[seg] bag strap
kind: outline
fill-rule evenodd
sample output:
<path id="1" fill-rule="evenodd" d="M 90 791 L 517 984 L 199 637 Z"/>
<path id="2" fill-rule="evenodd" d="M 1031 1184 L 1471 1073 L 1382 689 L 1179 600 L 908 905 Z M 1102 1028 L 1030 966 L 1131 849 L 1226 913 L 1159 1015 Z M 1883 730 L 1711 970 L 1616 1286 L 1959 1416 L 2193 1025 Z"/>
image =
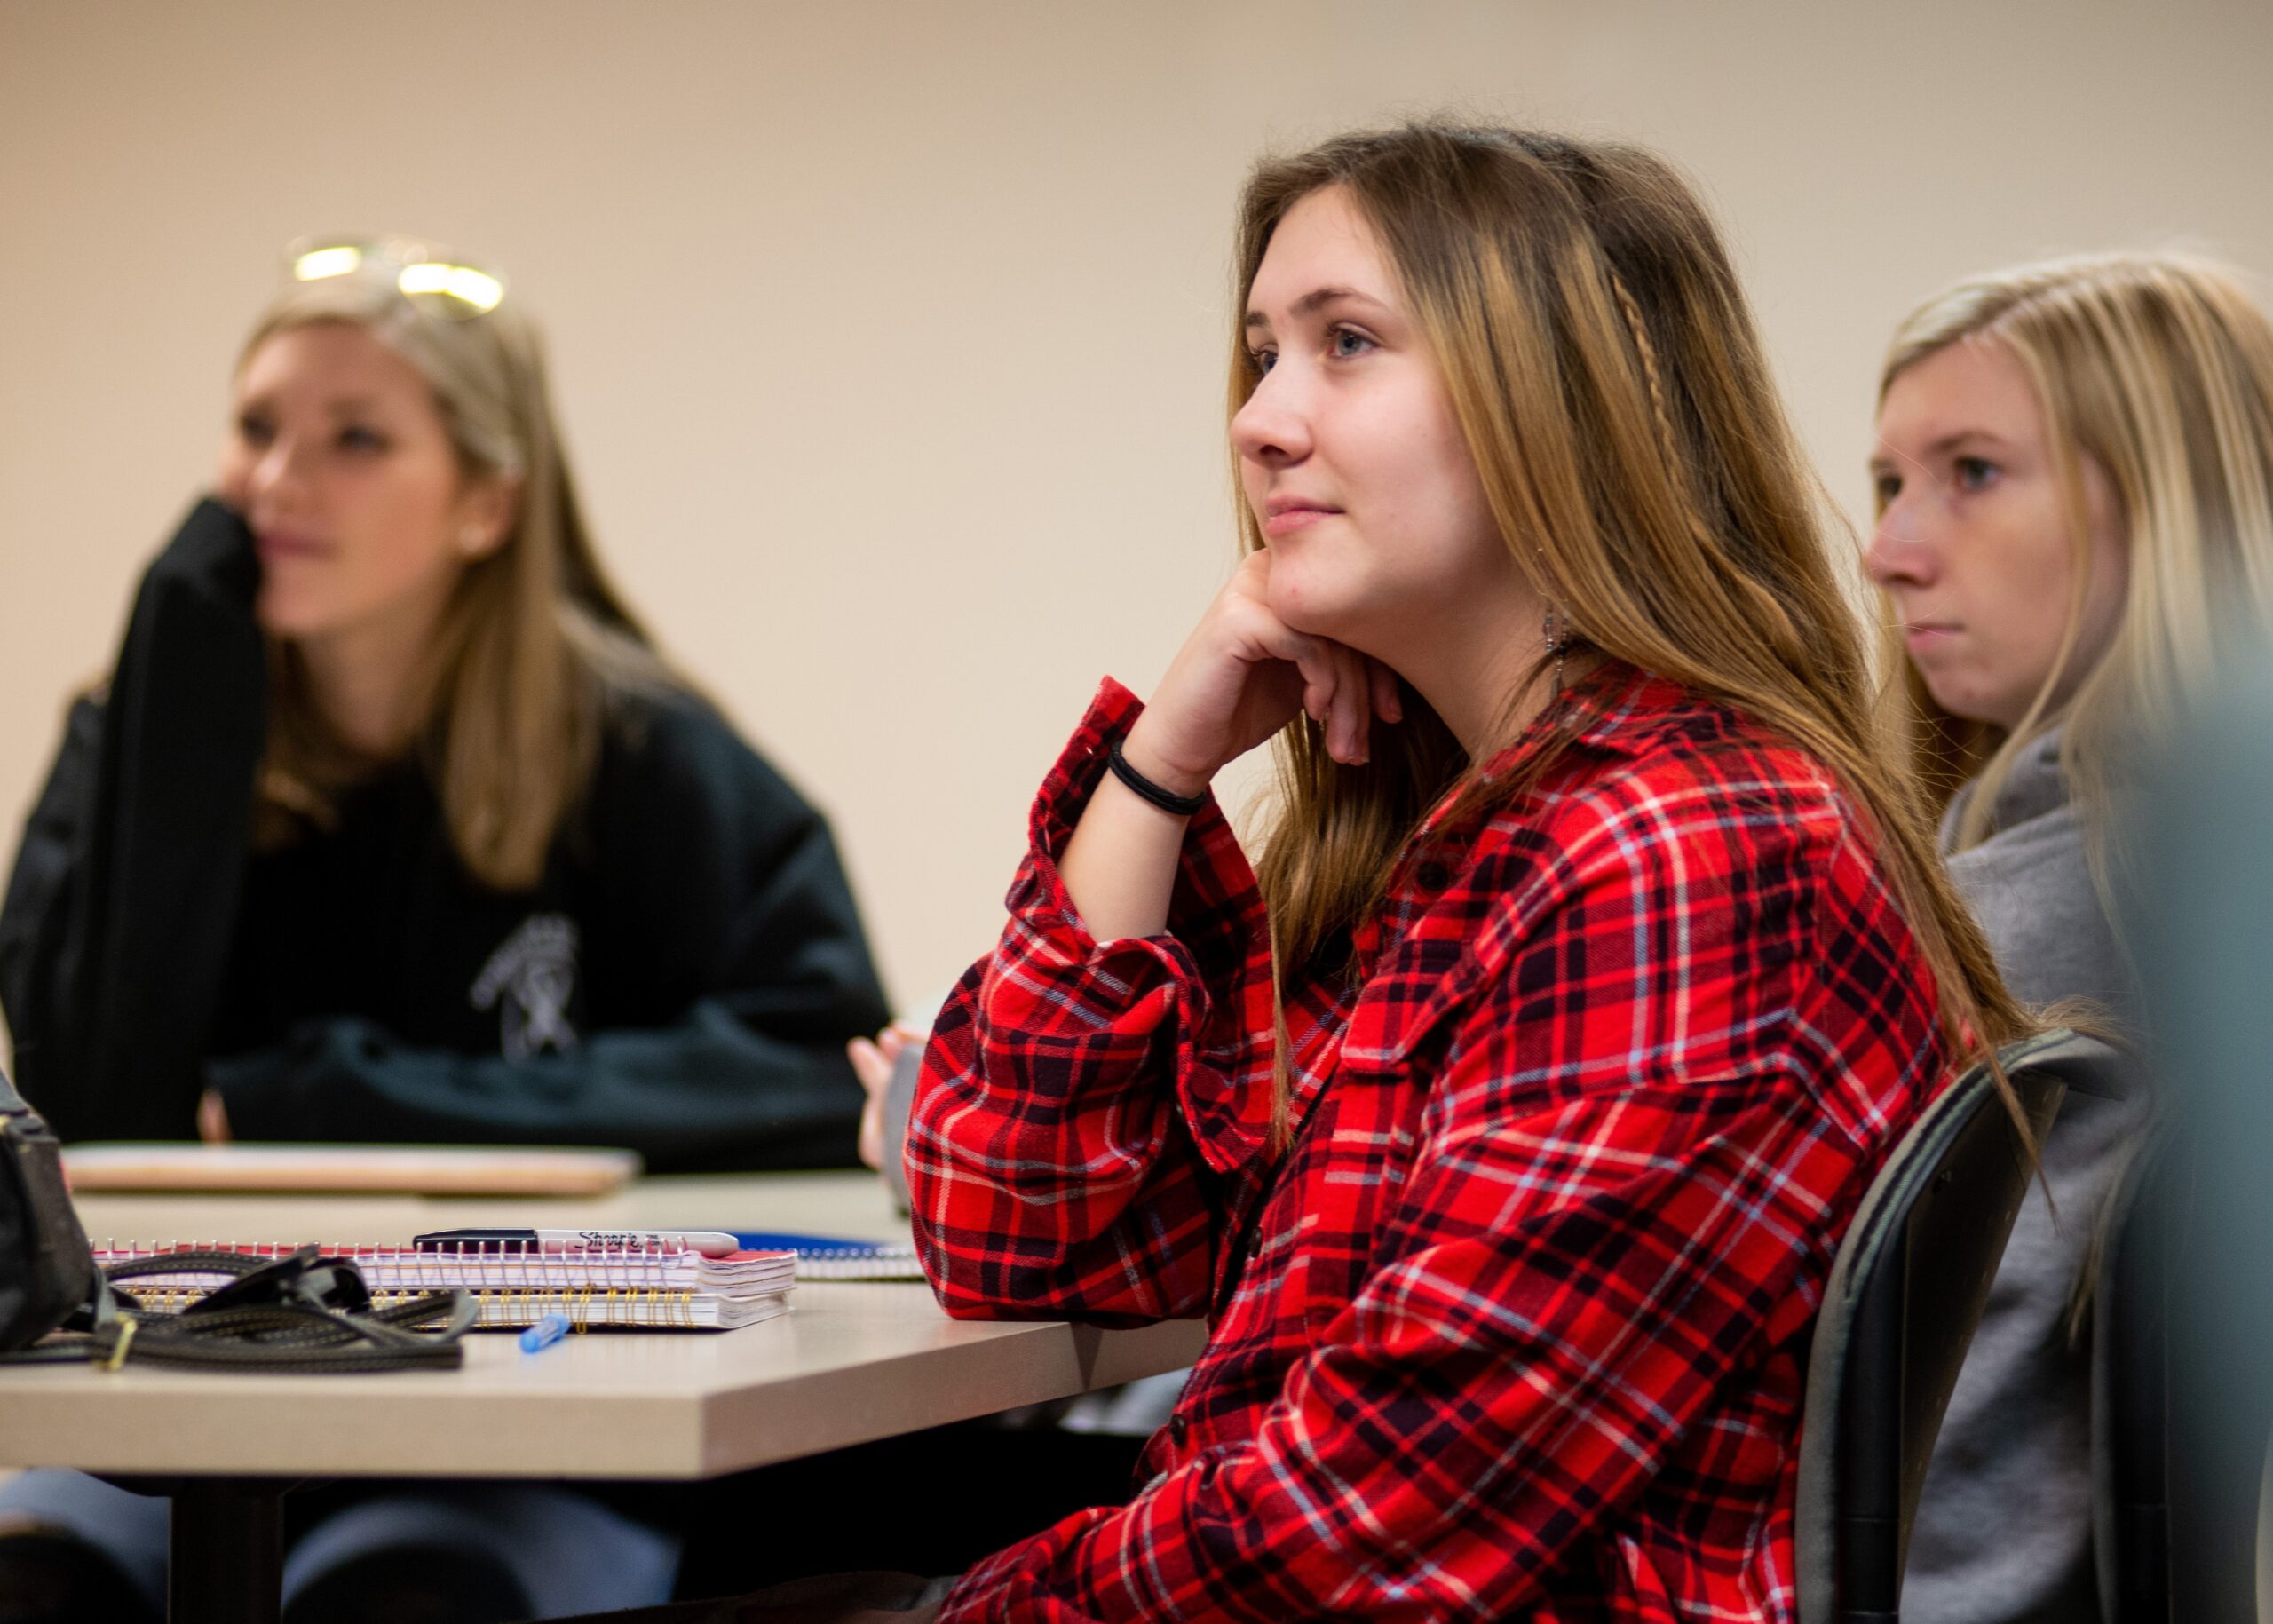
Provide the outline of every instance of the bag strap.
<path id="1" fill-rule="evenodd" d="M 462 1337 L 478 1318 L 477 1300 L 463 1290 L 429 1293 L 368 1312 L 350 1312 L 313 1301 L 281 1301 L 184 1312 L 142 1309 L 123 1285 L 100 1293 L 90 1330 L 59 1334 L 22 1352 L 0 1355 L 0 1364 L 93 1362 L 114 1370 L 131 1361 L 196 1368 L 298 1374 L 373 1374 L 401 1369 L 456 1368 L 463 1365 Z M 244 1275 L 272 1267 L 280 1260 L 227 1251 L 202 1250 L 168 1253 L 120 1261 L 105 1269 L 106 1283 L 184 1273 Z"/>

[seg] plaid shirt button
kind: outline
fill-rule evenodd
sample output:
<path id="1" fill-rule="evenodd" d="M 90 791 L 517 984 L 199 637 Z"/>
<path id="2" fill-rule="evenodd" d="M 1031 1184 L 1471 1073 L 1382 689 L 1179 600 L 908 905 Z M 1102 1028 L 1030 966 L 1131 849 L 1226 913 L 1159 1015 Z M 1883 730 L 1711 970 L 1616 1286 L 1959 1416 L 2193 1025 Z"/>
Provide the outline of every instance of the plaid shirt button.
<path id="1" fill-rule="evenodd" d="M 1431 860 L 1421 863 L 1414 871 L 1414 882 L 1421 889 L 1430 891 L 1440 891 L 1450 884 L 1452 877 L 1450 869 L 1442 862 Z"/>

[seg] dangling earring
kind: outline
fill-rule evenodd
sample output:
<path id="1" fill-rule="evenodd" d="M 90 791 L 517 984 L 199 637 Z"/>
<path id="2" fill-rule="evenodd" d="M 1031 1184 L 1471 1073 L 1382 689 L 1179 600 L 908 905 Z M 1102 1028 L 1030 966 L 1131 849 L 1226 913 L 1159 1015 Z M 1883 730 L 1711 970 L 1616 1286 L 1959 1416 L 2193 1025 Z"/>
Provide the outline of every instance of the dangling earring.
<path id="1" fill-rule="evenodd" d="M 1565 629 L 1551 602 L 1546 609 L 1543 625 L 1543 651 L 1556 656 L 1555 677 L 1555 693 L 1559 694 L 1563 687 L 1564 653 L 1568 640 Z M 1543 546 L 1534 543 L 1534 552 L 1540 560 L 1542 586 L 1551 582 Z"/>

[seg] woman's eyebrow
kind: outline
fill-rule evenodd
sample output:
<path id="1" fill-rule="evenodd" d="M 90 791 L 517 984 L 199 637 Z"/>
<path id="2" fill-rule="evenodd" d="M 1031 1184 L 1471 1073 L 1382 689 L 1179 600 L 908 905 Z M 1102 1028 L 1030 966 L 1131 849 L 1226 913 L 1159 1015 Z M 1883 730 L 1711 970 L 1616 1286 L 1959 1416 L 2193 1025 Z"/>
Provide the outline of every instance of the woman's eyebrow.
<path id="1" fill-rule="evenodd" d="M 336 417 L 363 416 L 370 415 L 378 404 L 378 398 L 368 394 L 328 398 L 316 403 L 318 409 Z M 238 401 L 236 409 L 241 413 L 255 409 L 273 408 L 277 399 L 272 392 L 245 396 Z"/>
<path id="2" fill-rule="evenodd" d="M 1941 455 L 1966 443 L 1978 441 L 2001 447 L 2008 446 L 2010 442 L 1994 432 L 1984 428 L 1968 427 L 1950 432 L 1931 441 L 1926 448 L 1928 455 Z"/>
<path id="3" fill-rule="evenodd" d="M 1985 428 L 1968 427 L 1944 432 L 1925 445 L 1916 457 L 1881 440 L 1869 460 L 1868 468 L 1873 474 L 1902 465 L 1927 473 L 1927 460 L 1943 458 L 1968 443 L 1979 443 L 1996 448 L 2009 448 L 2011 442 Z"/>
<path id="4" fill-rule="evenodd" d="M 1296 318 L 1306 316 L 1328 305 L 1343 300 L 1358 301 L 1385 310 L 1389 308 L 1382 301 L 1350 286 L 1332 285 L 1317 288 L 1297 298 L 1288 308 L 1287 315 Z M 1250 309 L 1245 316 L 1243 325 L 1247 329 L 1268 329 L 1271 325 L 1269 318 L 1259 310 Z"/>

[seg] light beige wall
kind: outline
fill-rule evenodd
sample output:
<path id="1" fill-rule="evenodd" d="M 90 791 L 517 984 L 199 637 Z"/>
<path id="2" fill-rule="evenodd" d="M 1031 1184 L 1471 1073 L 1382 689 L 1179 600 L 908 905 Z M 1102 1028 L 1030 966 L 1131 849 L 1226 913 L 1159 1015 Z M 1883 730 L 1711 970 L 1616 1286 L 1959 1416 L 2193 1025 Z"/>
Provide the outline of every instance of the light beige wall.
<path id="1" fill-rule="evenodd" d="M 2273 10 L 2260 4 L 1178 4 L 398 0 L 377 9 L 166 0 L 85 5 L 0 1 L 0 817 L 12 820 L 44 773 L 65 691 L 106 665 L 133 575 L 207 472 L 234 348 L 292 235 L 375 227 L 433 234 L 504 265 L 552 333 L 568 430 L 607 551 L 673 649 L 837 821 L 896 995 L 936 992 L 993 938 L 1032 787 L 1102 671 L 1149 685 L 1226 569 L 1232 543 L 1220 423 L 1229 211 L 1251 155 L 1358 123 L 1443 107 L 1645 139 L 1699 176 L 1734 236 L 1801 424 L 1842 500 L 1859 506 L 1875 357 L 1897 315 L 1956 273 L 2039 252 L 2190 237 L 2273 270 L 2273 121 L 2265 115 Z"/>

